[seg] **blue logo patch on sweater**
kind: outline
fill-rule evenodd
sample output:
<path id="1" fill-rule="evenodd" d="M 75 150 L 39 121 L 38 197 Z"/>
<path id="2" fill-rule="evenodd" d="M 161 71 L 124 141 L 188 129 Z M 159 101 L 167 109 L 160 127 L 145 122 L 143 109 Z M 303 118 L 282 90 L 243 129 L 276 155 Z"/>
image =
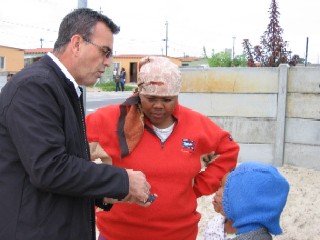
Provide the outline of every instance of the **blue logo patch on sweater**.
<path id="1" fill-rule="evenodd" d="M 182 139 L 182 151 L 191 153 L 192 152 L 195 150 L 195 145 L 194 141 L 193 141 L 189 139 Z"/>

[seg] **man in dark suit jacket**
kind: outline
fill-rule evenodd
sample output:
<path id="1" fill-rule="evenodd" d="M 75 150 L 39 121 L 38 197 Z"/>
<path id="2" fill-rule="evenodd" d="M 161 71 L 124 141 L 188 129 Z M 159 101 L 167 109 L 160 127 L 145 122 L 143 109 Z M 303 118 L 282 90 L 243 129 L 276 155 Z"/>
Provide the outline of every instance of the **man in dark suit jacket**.
<path id="1" fill-rule="evenodd" d="M 95 11 L 88 9 L 77 9 L 66 16 L 60 26 L 58 38 L 54 46 L 54 50 L 39 61 L 17 73 L 6 85 L 3 89 L 0 96 L 0 196 L 0 239 L 10 240 L 15 239 L 34 240 L 38 239 L 55 240 L 95 240 L 95 226 L 94 203 L 107 210 L 111 207 L 105 203 L 107 198 L 113 198 L 147 207 L 151 204 L 146 202 L 150 186 L 142 172 L 135 171 L 102 164 L 96 164 L 90 161 L 90 152 L 86 136 L 82 92 L 80 85 L 92 86 L 111 63 L 113 40 L 113 34 L 119 33 L 119 27 L 112 22 L 109 18 Z"/>

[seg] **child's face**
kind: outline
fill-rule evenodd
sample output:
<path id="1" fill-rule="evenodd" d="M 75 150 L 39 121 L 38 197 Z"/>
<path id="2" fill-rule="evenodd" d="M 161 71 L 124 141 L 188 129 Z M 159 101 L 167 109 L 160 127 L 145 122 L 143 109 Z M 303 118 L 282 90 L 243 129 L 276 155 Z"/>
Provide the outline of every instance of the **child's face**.
<path id="1" fill-rule="evenodd" d="M 215 195 L 212 203 L 213 203 L 214 208 L 216 212 L 222 214 L 224 216 L 225 216 L 222 203 L 223 194 L 224 188 L 227 178 L 229 174 L 228 172 L 227 174 L 225 174 L 221 181 L 221 185 L 219 189 L 218 190 Z"/>

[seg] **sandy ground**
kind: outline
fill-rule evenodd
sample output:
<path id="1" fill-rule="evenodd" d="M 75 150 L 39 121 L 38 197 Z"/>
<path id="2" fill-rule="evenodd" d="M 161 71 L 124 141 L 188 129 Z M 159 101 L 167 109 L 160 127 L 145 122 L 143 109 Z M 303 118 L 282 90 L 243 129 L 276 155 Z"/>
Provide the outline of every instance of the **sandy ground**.
<path id="1" fill-rule="evenodd" d="M 285 176 L 290 185 L 290 190 L 287 203 L 282 214 L 280 223 L 283 230 L 283 234 L 274 237 L 275 240 L 315 240 L 320 239 L 320 171 L 298 167 L 288 166 L 284 166 L 277 169 Z M 199 234 L 197 240 L 202 240 L 204 235 L 205 227 L 208 222 L 215 214 L 211 201 L 213 196 L 209 196 L 207 197 L 203 197 L 198 200 L 198 211 L 203 215 L 199 224 Z"/>

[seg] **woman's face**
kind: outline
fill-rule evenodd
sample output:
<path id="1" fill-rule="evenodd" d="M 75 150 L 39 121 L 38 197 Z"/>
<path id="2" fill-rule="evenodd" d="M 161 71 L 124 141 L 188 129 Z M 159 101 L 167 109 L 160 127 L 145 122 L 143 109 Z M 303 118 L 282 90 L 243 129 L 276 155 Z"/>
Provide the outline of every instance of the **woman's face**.
<path id="1" fill-rule="evenodd" d="M 225 174 L 221 181 L 221 185 L 217 192 L 216 193 L 212 202 L 215 210 L 218 213 L 223 214 L 221 215 L 225 216 L 223 208 L 222 200 L 223 196 L 224 188 L 227 178 L 229 174 L 228 172 L 227 174 Z"/>
<path id="2" fill-rule="evenodd" d="M 173 120 L 172 118 L 172 114 L 178 102 L 178 96 L 166 96 L 164 97 L 149 95 L 140 94 L 140 95 L 142 110 L 145 115 L 150 121 L 152 124 L 159 128 L 164 128 L 168 127 L 172 124 Z"/>

